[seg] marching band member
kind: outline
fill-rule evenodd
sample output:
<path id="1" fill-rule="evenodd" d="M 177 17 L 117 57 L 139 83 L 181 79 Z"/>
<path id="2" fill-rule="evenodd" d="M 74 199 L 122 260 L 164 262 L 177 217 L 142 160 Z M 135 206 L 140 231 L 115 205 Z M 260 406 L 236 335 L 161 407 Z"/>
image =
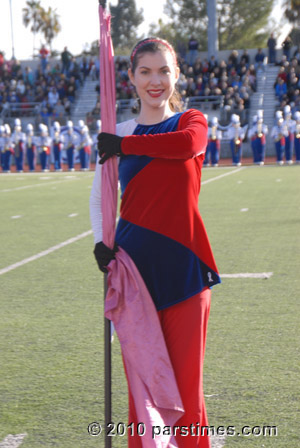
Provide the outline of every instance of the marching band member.
<path id="1" fill-rule="evenodd" d="M 40 158 L 41 168 L 43 172 L 48 172 L 49 170 L 49 159 L 51 148 L 51 139 L 48 132 L 48 127 L 44 124 L 41 123 L 39 126 L 40 132 L 39 142 L 38 142 Z"/>
<path id="2" fill-rule="evenodd" d="M 18 117 L 15 121 L 14 131 L 12 135 L 12 140 L 14 151 L 17 172 L 23 172 L 24 153 L 25 135 L 22 131 L 21 125 L 21 121 Z"/>
<path id="3" fill-rule="evenodd" d="M 285 153 L 286 163 L 291 164 L 293 163 L 293 159 L 292 161 L 293 156 L 294 134 L 295 123 L 292 119 L 291 107 L 287 104 L 284 108 L 284 124 L 286 127 L 288 132 L 286 136 L 285 137 Z"/>
<path id="4" fill-rule="evenodd" d="M 88 127 L 84 124 L 83 120 L 79 120 L 80 134 L 77 150 L 79 153 L 81 168 L 82 171 L 86 171 L 89 169 L 89 165 L 91 150 L 91 146 L 92 142 L 91 138 L 89 134 Z"/>
<path id="5" fill-rule="evenodd" d="M 75 132 L 74 133 L 73 123 L 70 119 L 67 123 L 67 127 L 68 129 L 65 135 L 64 136 L 64 148 L 66 149 L 68 166 L 69 167 L 69 171 L 74 171 L 74 151 L 77 139 Z"/>
<path id="6" fill-rule="evenodd" d="M 245 136 L 245 133 L 243 129 L 240 125 L 240 119 L 239 115 L 233 114 L 232 113 L 231 120 L 231 125 L 228 130 L 228 135 L 230 139 L 230 145 L 232 153 L 232 159 L 233 165 L 237 166 L 241 166 L 242 146 L 242 142 Z"/>
<path id="7" fill-rule="evenodd" d="M 4 127 L 3 142 L 3 152 L 4 150 L 3 159 L 3 171 L 6 173 L 10 173 L 11 155 L 14 154 L 13 145 L 11 134 L 11 130 L 9 125 L 5 123 Z"/>
<path id="8" fill-rule="evenodd" d="M 27 133 L 25 142 L 26 146 L 26 151 L 28 167 L 30 172 L 35 172 L 36 154 L 37 139 L 34 135 L 34 130 L 33 126 L 30 122 L 27 126 Z"/>
<path id="9" fill-rule="evenodd" d="M 258 109 L 257 114 L 256 137 L 256 146 L 255 144 L 256 152 L 256 163 L 260 165 L 264 165 L 265 152 L 266 148 L 266 136 L 268 132 L 268 128 L 263 122 L 263 110 L 259 110 Z"/>
<path id="10" fill-rule="evenodd" d="M 5 129 L 3 125 L 0 125 L 0 164 L 3 171 L 4 169 L 4 137 Z"/>
<path id="11" fill-rule="evenodd" d="M 250 139 L 252 152 L 253 154 L 253 163 L 257 163 L 257 159 L 256 138 L 257 120 L 257 115 L 254 115 L 252 119 L 252 125 L 249 130 L 249 132 L 248 134 Z"/>
<path id="12" fill-rule="evenodd" d="M 51 134 L 52 142 L 52 146 L 54 158 L 54 165 L 55 171 L 62 171 L 61 164 L 61 157 L 63 146 L 64 140 L 64 136 L 60 133 L 61 129 L 59 121 L 55 121 L 53 125 Z"/>
<path id="13" fill-rule="evenodd" d="M 288 131 L 284 123 L 283 117 L 281 111 L 277 111 L 276 114 L 276 123 L 272 129 L 271 136 L 274 140 L 277 158 L 277 162 L 279 165 L 283 165 L 283 156 L 285 148 L 285 137 L 288 136 Z"/>
<path id="14" fill-rule="evenodd" d="M 296 111 L 294 115 L 295 121 L 295 138 L 294 143 L 295 147 L 296 163 L 299 164 L 300 164 L 300 112 L 298 111 Z"/>
<path id="15" fill-rule="evenodd" d="M 214 167 L 218 166 L 219 159 L 220 153 L 220 145 L 222 137 L 222 133 L 218 128 L 218 119 L 217 117 L 213 117 L 211 122 L 211 126 L 208 127 L 208 145 L 206 151 L 205 164 L 209 166 L 209 156 L 211 159 L 211 163 Z"/>

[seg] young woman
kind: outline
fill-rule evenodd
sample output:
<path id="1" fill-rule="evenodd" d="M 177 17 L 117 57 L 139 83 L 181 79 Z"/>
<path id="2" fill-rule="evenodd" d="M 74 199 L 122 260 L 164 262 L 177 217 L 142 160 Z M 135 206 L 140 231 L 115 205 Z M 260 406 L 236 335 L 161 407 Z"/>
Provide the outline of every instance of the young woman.
<path id="1" fill-rule="evenodd" d="M 184 416 L 175 424 L 184 429 L 176 432 L 177 447 L 210 447 L 208 435 L 201 436 L 200 427 L 208 424 L 206 414 L 202 384 L 202 378 L 207 322 L 210 308 L 211 286 L 221 282 L 203 223 L 198 208 L 198 197 L 200 190 L 201 172 L 207 141 L 207 123 L 202 113 L 196 110 L 180 111 L 180 102 L 175 89 L 179 74 L 174 48 L 166 41 L 156 38 L 148 38 L 138 43 L 132 51 L 129 77 L 137 92 L 141 105 L 138 117 L 117 125 L 117 135 L 99 133 L 98 144 L 101 164 L 114 155 L 120 156 L 119 169 L 122 197 L 120 216 L 116 234 L 116 244 L 124 249 L 135 263 L 150 293 L 156 307 L 185 411 Z M 109 249 L 102 242 L 100 207 L 101 194 L 100 187 L 101 165 L 97 165 L 91 196 L 91 219 L 96 243 L 94 253 L 100 269 L 105 272 L 107 266 L 114 257 L 115 251 Z M 129 422 L 139 422 L 129 384 Z M 142 447 L 142 436 L 128 437 L 130 447 Z M 198 431 L 192 428 L 198 424 Z"/>

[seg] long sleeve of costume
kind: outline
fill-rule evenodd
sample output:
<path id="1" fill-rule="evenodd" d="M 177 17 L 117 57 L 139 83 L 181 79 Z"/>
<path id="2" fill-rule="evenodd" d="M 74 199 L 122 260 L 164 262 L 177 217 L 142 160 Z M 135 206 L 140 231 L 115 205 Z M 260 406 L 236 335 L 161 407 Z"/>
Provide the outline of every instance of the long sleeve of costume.
<path id="1" fill-rule="evenodd" d="M 98 163 L 99 159 L 97 155 L 95 174 L 92 187 L 90 198 L 90 217 L 94 238 L 94 242 L 95 244 L 103 240 L 102 227 L 102 221 L 101 198 L 101 165 Z"/>
<path id="2" fill-rule="evenodd" d="M 122 142 L 122 152 L 126 155 L 132 155 L 147 156 L 155 158 L 178 159 L 188 159 L 196 156 L 204 152 L 207 144 L 207 121 L 201 112 L 191 109 L 184 113 L 179 120 L 177 131 L 164 133 L 126 136 Z"/>

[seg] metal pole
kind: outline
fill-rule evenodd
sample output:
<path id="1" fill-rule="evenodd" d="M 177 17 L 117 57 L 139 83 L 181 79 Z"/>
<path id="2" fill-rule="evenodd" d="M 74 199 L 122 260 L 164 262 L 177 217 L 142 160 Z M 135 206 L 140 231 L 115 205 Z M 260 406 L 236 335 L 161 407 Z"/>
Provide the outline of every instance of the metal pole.
<path id="1" fill-rule="evenodd" d="M 216 0 L 207 0 L 206 2 L 207 6 L 208 24 L 207 36 L 208 40 L 208 57 L 215 56 L 216 59 L 218 55 L 219 46 L 218 39 L 218 26 L 217 17 L 216 4 Z"/>
<path id="2" fill-rule="evenodd" d="M 111 407 L 112 409 L 111 402 L 111 321 L 105 317 L 104 337 L 105 343 L 105 355 L 104 359 L 105 365 L 105 448 L 111 448 L 111 437 L 108 436 L 108 425 L 111 421 L 112 414 Z M 106 299 L 107 289 L 107 273 L 104 276 L 104 294 Z"/>
<path id="3" fill-rule="evenodd" d="M 112 390 L 111 383 L 111 323 L 109 319 L 105 318 L 104 321 L 104 338 L 105 352 L 104 356 L 105 370 L 105 448 L 111 448 L 112 444 L 112 439 L 108 435 L 108 425 L 112 421 L 112 417 L 111 388 Z M 104 302 L 107 294 L 108 285 L 107 287 L 107 274 L 104 274 Z M 106 0 L 99 0 L 99 3 L 104 10 L 106 7 Z"/>
<path id="4" fill-rule="evenodd" d="M 15 58 L 14 45 L 14 41 L 13 26 L 12 9 L 12 0 L 10 0 L 10 14 L 11 30 L 12 47 L 12 56 L 13 60 Z"/>

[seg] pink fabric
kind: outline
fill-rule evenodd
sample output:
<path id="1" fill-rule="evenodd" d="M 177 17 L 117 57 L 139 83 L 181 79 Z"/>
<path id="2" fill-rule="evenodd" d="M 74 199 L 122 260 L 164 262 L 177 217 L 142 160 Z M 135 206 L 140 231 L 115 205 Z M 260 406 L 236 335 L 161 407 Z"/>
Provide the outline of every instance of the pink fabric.
<path id="1" fill-rule="evenodd" d="M 119 339 L 139 422 L 145 423 L 147 433 L 141 438 L 143 446 L 147 448 L 157 447 L 164 448 L 177 446 L 174 440 L 170 441 L 170 436 L 162 436 L 152 439 L 152 426 L 173 426 L 184 413 L 183 406 L 155 307 L 151 297 L 134 263 L 123 249 L 119 248 L 115 259 L 108 266 L 109 273 L 107 278 L 108 290 L 105 302 L 105 316 L 113 322 Z M 110 33 L 110 15 L 99 5 L 100 29 L 100 90 L 102 130 L 106 132 L 115 133 L 116 120 L 115 105 L 115 81 L 113 51 Z M 108 160 L 102 167 L 102 186 L 103 242 L 110 247 L 114 247 L 117 203 L 118 170 L 116 157 Z"/>

